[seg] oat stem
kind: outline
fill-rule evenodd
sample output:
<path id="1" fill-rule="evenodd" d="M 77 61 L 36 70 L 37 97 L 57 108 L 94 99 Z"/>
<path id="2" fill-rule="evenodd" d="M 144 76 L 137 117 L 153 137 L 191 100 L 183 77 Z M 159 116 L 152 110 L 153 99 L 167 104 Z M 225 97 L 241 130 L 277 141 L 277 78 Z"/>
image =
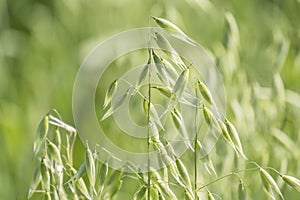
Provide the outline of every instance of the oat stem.
<path id="1" fill-rule="evenodd" d="M 218 181 L 230 176 L 235 175 L 239 177 L 240 177 L 239 173 L 247 171 L 257 170 L 260 168 L 248 168 L 250 169 L 237 170 L 239 171 L 232 172 L 223 176 L 220 177 L 200 187 L 195 191 L 198 191 L 204 188 L 217 182 L 218 182 Z"/>
<path id="2" fill-rule="evenodd" d="M 197 166 L 197 146 L 198 134 L 197 119 L 198 109 L 195 109 L 195 133 L 194 150 L 194 177 L 195 175 L 194 180 L 194 192 L 195 200 L 198 200 L 197 191 L 197 175 L 198 177 L 197 171 L 198 167 Z M 199 106 L 198 103 L 198 98 L 197 87 L 195 87 L 195 92 L 197 101 L 196 104 L 197 108 Z"/>
<path id="3" fill-rule="evenodd" d="M 150 161 L 150 115 L 151 97 L 151 74 L 149 69 L 148 78 L 148 108 L 149 108 L 147 112 L 147 145 L 148 163 L 147 162 L 148 170 L 147 188 L 147 199 L 150 200 L 151 181 L 150 164 L 151 164 Z M 149 49 L 149 57 L 151 57 L 151 49 Z M 149 67 L 152 65 L 148 66 Z"/>

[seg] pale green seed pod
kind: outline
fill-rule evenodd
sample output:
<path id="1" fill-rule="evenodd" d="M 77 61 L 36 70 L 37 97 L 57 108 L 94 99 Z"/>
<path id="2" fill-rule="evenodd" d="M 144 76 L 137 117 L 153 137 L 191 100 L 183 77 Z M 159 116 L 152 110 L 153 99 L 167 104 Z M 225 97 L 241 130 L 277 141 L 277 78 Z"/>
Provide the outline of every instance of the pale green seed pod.
<path id="1" fill-rule="evenodd" d="M 197 148 L 199 149 L 200 153 L 199 155 L 201 160 L 203 163 L 204 167 L 207 172 L 207 173 L 211 175 L 213 173 L 216 177 L 217 175 L 217 174 L 213 163 L 209 156 L 209 155 L 205 147 L 201 144 L 199 140 L 197 142 Z"/>
<path id="2" fill-rule="evenodd" d="M 88 199 L 92 199 L 90 195 L 86 185 L 83 179 L 81 178 L 76 182 L 76 186 L 83 195 Z"/>
<path id="3" fill-rule="evenodd" d="M 214 123 L 214 116 L 213 114 L 208 108 L 203 105 L 203 114 L 206 122 L 209 127 L 213 121 Z"/>
<path id="4" fill-rule="evenodd" d="M 218 121 L 219 126 L 221 129 L 222 135 L 226 141 L 232 145 L 233 143 L 231 138 L 225 125 L 222 121 L 218 119 L 217 121 Z"/>
<path id="5" fill-rule="evenodd" d="M 95 163 L 93 155 L 89 147 L 87 141 L 86 144 L 86 149 L 85 158 L 86 170 L 87 176 L 91 185 L 94 187 L 95 185 L 96 176 Z"/>
<path id="6" fill-rule="evenodd" d="M 188 171 L 187 170 L 183 163 L 180 159 L 177 159 L 176 162 L 176 166 L 178 170 L 180 176 L 182 180 L 185 184 L 187 188 L 191 188 L 192 186 Z"/>
<path id="7" fill-rule="evenodd" d="M 203 163 L 204 167 L 207 172 L 207 173 L 211 175 L 213 173 L 216 177 L 217 175 L 214 165 L 213 164 L 213 163 L 209 157 L 209 156 L 206 149 L 205 148 L 198 139 L 197 141 L 197 147 L 195 148 L 199 149 L 200 155 L 199 153 L 200 158 Z"/>
<path id="8" fill-rule="evenodd" d="M 238 134 L 237 131 L 234 126 L 229 120 L 225 119 L 225 124 L 228 131 L 228 133 L 229 133 L 236 148 L 240 155 L 245 159 L 247 159 L 247 158 L 244 153 L 243 150 L 241 142 Z"/>
<path id="9" fill-rule="evenodd" d="M 117 88 L 118 83 L 117 80 L 117 79 L 113 81 L 109 86 L 108 91 L 107 89 L 104 101 L 103 108 L 106 108 L 111 101 L 113 95 Z"/>
<path id="10" fill-rule="evenodd" d="M 57 192 L 55 192 L 57 196 L 56 195 L 55 200 L 68 200 L 68 196 L 64 188 L 63 184 L 60 184 L 57 189 L 56 187 L 55 190 Z M 72 199 L 76 200 L 78 199 L 74 198 Z"/>
<path id="11" fill-rule="evenodd" d="M 33 152 L 34 150 L 34 155 L 35 157 L 38 153 L 41 146 L 45 140 L 49 129 L 49 117 L 48 115 L 44 117 L 39 124 L 38 128 L 37 129 L 34 141 L 34 147 Z"/>
<path id="12" fill-rule="evenodd" d="M 28 199 L 30 199 L 37 188 L 41 181 L 41 173 L 40 164 L 35 170 L 33 175 L 29 190 L 28 197 Z"/>
<path id="13" fill-rule="evenodd" d="M 163 36 L 157 32 L 155 32 L 155 37 L 156 42 L 161 49 L 167 56 L 171 58 L 174 63 L 182 70 L 184 70 L 186 67 L 184 63 L 181 58 L 175 50 L 171 45 L 169 41 Z"/>
<path id="14" fill-rule="evenodd" d="M 157 89 L 160 93 L 169 98 L 170 98 L 172 93 L 171 92 L 168 88 L 161 86 L 152 86 L 151 88 Z"/>
<path id="15" fill-rule="evenodd" d="M 191 44 L 195 45 L 195 42 L 186 35 L 181 29 L 171 22 L 165 19 L 152 16 L 152 17 L 155 21 L 160 27 L 168 30 L 173 36 L 183 40 Z"/>
<path id="16" fill-rule="evenodd" d="M 163 168 L 162 169 L 162 180 L 166 183 L 170 182 L 169 181 L 168 169 L 165 167 Z"/>
<path id="17" fill-rule="evenodd" d="M 280 199 L 284 199 L 282 194 L 279 188 L 279 187 L 276 182 L 270 174 L 262 168 L 261 167 L 259 168 L 262 181 L 263 184 L 266 190 L 266 191 L 270 191 L 270 189 L 272 189 L 282 198 Z"/>
<path id="18" fill-rule="evenodd" d="M 110 107 L 105 113 L 101 119 L 100 121 L 103 121 L 109 117 L 114 113 L 114 111 L 113 107 Z"/>
<path id="19" fill-rule="evenodd" d="M 136 88 L 139 88 L 144 80 L 145 80 L 149 72 L 149 64 L 151 63 L 151 59 L 149 58 L 147 63 L 143 68 L 139 76 L 136 84 Z"/>
<path id="20" fill-rule="evenodd" d="M 210 191 L 207 190 L 207 196 L 208 200 L 215 200 L 214 196 L 213 195 Z"/>
<path id="21" fill-rule="evenodd" d="M 300 192 L 300 180 L 292 176 L 286 175 L 280 175 L 284 182 L 286 183 L 299 192 Z"/>
<path id="22" fill-rule="evenodd" d="M 187 200 L 195 200 L 195 199 L 191 193 L 190 194 L 189 190 L 185 189 L 184 194 L 184 199 Z"/>
<path id="23" fill-rule="evenodd" d="M 175 108 L 173 112 L 171 112 L 171 115 L 175 126 L 176 128 L 176 129 L 180 130 L 181 124 L 184 123 L 180 121 L 183 119 L 181 119 L 179 114 L 178 116 L 178 113 L 176 109 Z"/>
<path id="24" fill-rule="evenodd" d="M 143 108 L 146 114 L 147 113 L 149 112 L 149 103 L 147 99 L 145 98 L 144 97 L 143 104 Z"/>
<path id="25" fill-rule="evenodd" d="M 166 139 L 165 141 L 165 147 L 168 152 L 168 156 L 169 155 L 173 156 L 176 155 L 175 151 L 173 147 L 170 142 L 169 143 Z"/>
<path id="26" fill-rule="evenodd" d="M 127 90 L 121 97 L 116 100 L 116 103 L 112 106 L 115 110 L 116 109 L 121 105 L 123 104 L 125 100 L 128 96 L 129 94 L 129 90 Z"/>
<path id="27" fill-rule="evenodd" d="M 173 48 L 168 40 L 163 36 L 157 32 L 155 32 L 155 37 L 157 38 L 155 38 L 158 45 L 161 49 L 163 51 L 168 55 L 171 57 L 172 57 L 172 53 L 177 54 Z"/>
<path id="28" fill-rule="evenodd" d="M 176 128 L 179 132 L 183 138 L 187 146 L 193 151 L 194 151 L 194 149 L 190 142 L 189 138 L 185 125 L 184 120 L 182 116 L 179 111 L 175 108 L 174 109 L 171 113 L 172 119 Z"/>
<path id="29" fill-rule="evenodd" d="M 213 105 L 213 99 L 211 93 L 207 87 L 202 81 L 198 80 L 197 83 L 199 90 L 203 98 L 211 105 Z"/>
<path id="30" fill-rule="evenodd" d="M 41 181 L 43 189 L 47 192 L 50 192 L 50 174 L 48 169 L 47 166 L 46 167 L 44 160 L 45 162 L 45 158 L 42 158 L 40 167 L 41 171 Z"/>
<path id="31" fill-rule="evenodd" d="M 158 200 L 166 200 L 166 197 L 164 196 L 163 195 L 160 191 L 156 192 L 158 193 Z"/>
<path id="32" fill-rule="evenodd" d="M 219 119 L 217 120 L 218 122 L 218 124 L 221 130 L 222 135 L 224 138 L 232 147 L 236 152 L 237 153 L 238 153 L 235 147 L 235 145 L 232 140 L 230 135 L 225 124 Z"/>
<path id="33" fill-rule="evenodd" d="M 159 194 L 159 190 L 158 190 L 154 187 L 151 186 L 149 190 L 150 196 L 150 198 L 154 200 L 155 198 L 155 200 L 159 199 L 158 192 Z M 147 192 L 147 194 L 145 197 L 146 200 L 146 196 L 149 194 Z"/>
<path id="34" fill-rule="evenodd" d="M 176 25 L 169 21 L 165 19 L 153 16 L 152 17 L 159 26 L 166 29 L 176 32 L 179 32 L 180 34 L 184 35 L 184 34 Z"/>
<path id="35" fill-rule="evenodd" d="M 46 139 L 48 150 L 48 154 L 50 157 L 50 158 L 54 159 L 57 163 L 62 164 L 62 161 L 59 149 L 58 148 L 55 144 L 50 141 L 51 140 Z"/>
<path id="36" fill-rule="evenodd" d="M 158 112 L 157 112 L 155 107 L 151 102 L 148 104 L 150 107 L 150 111 L 149 109 L 150 115 L 150 120 L 154 121 L 156 125 L 158 125 L 163 131 L 164 129 L 164 128 L 159 116 Z"/>
<path id="37" fill-rule="evenodd" d="M 157 186 L 157 188 L 163 195 L 164 196 L 168 197 L 167 199 L 177 200 L 177 197 L 176 196 L 169 186 L 169 185 L 160 181 L 160 182 L 157 183 L 158 188 Z"/>
<path id="38" fill-rule="evenodd" d="M 81 177 L 86 174 L 86 166 L 85 162 L 81 164 L 81 165 L 77 171 L 71 166 L 68 167 L 70 167 L 70 171 L 75 175 L 66 183 L 69 183 L 74 180 L 76 186 L 82 195 L 84 195 L 87 199 L 91 199 L 91 198 L 86 185 L 84 181 Z"/>
<path id="39" fill-rule="evenodd" d="M 185 89 L 189 79 L 189 68 L 186 69 L 182 71 L 182 72 L 176 81 L 175 85 L 172 91 L 172 94 L 175 94 L 177 99 L 180 99 Z"/>
<path id="40" fill-rule="evenodd" d="M 163 162 L 167 165 L 168 169 L 174 178 L 177 179 L 179 176 L 178 172 L 174 164 L 174 160 L 167 154 L 163 154 L 161 157 Z"/>
<path id="41" fill-rule="evenodd" d="M 211 174 L 209 175 L 214 174 L 216 176 L 217 176 L 217 172 L 216 171 L 213 163 L 211 159 L 207 156 L 206 158 L 202 160 L 204 165 L 205 170 L 209 173 L 207 174 Z"/>
<path id="42" fill-rule="evenodd" d="M 117 99 L 115 104 L 111 105 L 113 106 L 109 108 L 103 116 L 100 121 L 102 121 L 106 119 L 114 113 L 116 109 L 118 109 L 125 101 L 129 94 L 129 90 L 127 90 L 124 94 Z"/>
<path id="43" fill-rule="evenodd" d="M 158 141 L 160 142 L 153 142 L 154 147 L 153 145 L 153 147 L 155 151 L 157 151 L 162 155 L 168 154 L 167 153 L 167 152 L 165 148 L 165 147 L 162 142 Z"/>
<path id="44" fill-rule="evenodd" d="M 240 179 L 239 185 L 238 188 L 238 196 L 239 200 L 247 200 L 247 195 L 246 188 L 242 180 Z"/>
<path id="45" fill-rule="evenodd" d="M 162 80 L 161 80 L 164 84 L 168 86 L 170 85 L 169 81 L 170 77 L 169 77 L 165 68 L 164 67 L 163 63 L 161 61 L 160 57 L 153 51 L 152 50 L 152 54 L 156 68 Z"/>
<path id="46" fill-rule="evenodd" d="M 51 193 L 53 197 L 54 200 L 60 200 L 60 199 L 57 189 L 54 185 L 50 185 L 53 187 L 51 187 L 52 189 Z M 51 197 L 50 198 L 51 200 Z"/>
<path id="47" fill-rule="evenodd" d="M 154 135 L 153 135 L 150 140 L 151 140 L 152 143 L 161 143 L 160 139 L 158 134 Z"/>
<path id="48" fill-rule="evenodd" d="M 89 192 L 86 185 L 84 181 L 81 177 L 86 174 L 86 168 L 85 163 L 86 162 L 82 163 L 77 172 L 74 168 L 71 168 L 71 171 L 76 174 L 74 175 L 75 179 L 75 184 L 77 188 L 81 193 L 82 194 L 88 199 L 91 199 Z"/>
<path id="49" fill-rule="evenodd" d="M 179 75 L 174 66 L 168 61 L 162 58 L 161 57 L 161 61 L 165 67 L 169 75 L 174 79 L 176 79 Z"/>
<path id="50" fill-rule="evenodd" d="M 55 131 L 54 140 L 54 142 L 59 150 L 60 152 L 61 150 L 61 135 L 59 130 L 58 127 Z"/>
<path id="51" fill-rule="evenodd" d="M 47 191 L 44 195 L 44 199 L 47 200 L 51 200 L 52 199 L 51 196 L 50 191 Z"/>

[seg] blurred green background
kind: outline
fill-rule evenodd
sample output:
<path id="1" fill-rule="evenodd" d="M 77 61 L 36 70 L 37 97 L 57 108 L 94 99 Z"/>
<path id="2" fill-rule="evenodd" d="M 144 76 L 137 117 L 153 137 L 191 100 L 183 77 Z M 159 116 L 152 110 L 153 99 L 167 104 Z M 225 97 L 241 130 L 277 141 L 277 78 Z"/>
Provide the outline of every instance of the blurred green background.
<path id="1" fill-rule="evenodd" d="M 35 130 L 41 118 L 52 108 L 56 108 L 61 114 L 67 123 L 73 124 L 72 109 L 72 89 L 77 70 L 85 57 L 97 44 L 113 34 L 133 28 L 144 27 L 148 25 L 148 16 L 153 15 L 163 17 L 175 23 L 197 42 L 213 52 L 217 52 L 224 39 L 225 29 L 224 12 L 231 11 L 236 20 L 240 31 L 239 67 L 246 71 L 247 82 L 253 83 L 257 82 L 261 85 L 271 87 L 281 45 L 288 44 L 287 57 L 284 61 L 280 72 L 285 88 L 300 93 L 300 2 L 296 0 L 260 0 L 244 1 L 234 0 L 230 1 L 216 0 L 120 0 L 111 1 L 107 0 L 94 1 L 80 0 L 0 0 L 0 137 L 0 199 L 25 199 L 32 174 L 34 164 L 32 154 L 32 147 Z M 299 141 L 299 108 L 297 114 L 293 114 L 287 129 L 291 131 L 289 136 Z M 296 164 L 290 169 L 293 175 L 300 177 L 300 167 Z M 242 122 L 237 126 L 242 130 L 249 129 L 248 125 Z M 251 154 L 252 143 L 246 143 L 251 146 L 246 149 L 246 153 Z M 233 86 L 227 85 L 225 77 L 225 86 L 228 93 Z M 244 142 L 251 141 L 251 136 L 245 136 Z M 228 113 L 234 113 L 234 109 L 229 109 Z M 253 154 L 253 158 L 264 159 Z M 271 137 L 266 134 L 264 139 Z M 273 165 L 271 161 L 265 164 Z M 293 162 L 300 161 L 294 158 Z"/>

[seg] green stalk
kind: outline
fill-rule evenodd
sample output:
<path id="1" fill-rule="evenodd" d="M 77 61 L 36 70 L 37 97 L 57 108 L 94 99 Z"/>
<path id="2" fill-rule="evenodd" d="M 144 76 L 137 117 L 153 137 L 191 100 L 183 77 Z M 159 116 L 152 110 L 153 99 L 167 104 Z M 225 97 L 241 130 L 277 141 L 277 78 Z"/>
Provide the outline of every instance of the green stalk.
<path id="1" fill-rule="evenodd" d="M 198 200 L 197 191 L 197 181 L 198 183 L 197 176 L 198 176 L 197 169 L 197 147 L 198 133 L 197 120 L 198 108 L 197 109 L 196 107 L 195 114 L 195 130 L 196 136 L 195 134 L 194 149 L 194 177 L 195 175 L 194 180 L 194 192 L 195 200 Z M 196 102 L 197 100 L 197 107 L 198 107 L 198 98 L 197 87 L 195 87 L 195 91 L 197 99 Z"/>
<path id="2" fill-rule="evenodd" d="M 148 122 L 147 131 L 147 147 L 148 161 L 147 165 L 148 167 L 148 171 L 147 188 L 147 199 L 150 200 L 151 181 L 150 176 L 151 178 L 150 169 L 150 115 L 151 97 L 151 74 L 149 69 L 148 80 L 148 109 L 149 107 L 147 114 L 147 124 Z M 151 57 L 151 49 L 149 49 L 149 57 Z M 150 67 L 149 65 L 148 67 Z"/>
<path id="3" fill-rule="evenodd" d="M 256 167 L 256 168 L 245 169 L 243 170 L 239 170 L 235 172 L 232 172 L 216 179 L 196 189 L 198 190 L 195 191 L 198 191 L 204 188 L 217 182 L 218 182 L 218 181 L 230 176 L 235 175 L 239 177 L 240 177 L 239 173 L 242 172 L 256 170 L 260 169 Z"/>
<path id="4" fill-rule="evenodd" d="M 197 175 L 198 177 L 197 172 L 197 136 L 198 134 L 196 133 L 194 145 L 194 176 L 195 174 L 194 181 L 194 191 L 195 199 L 198 200 L 197 191 L 196 192 L 197 188 Z"/>

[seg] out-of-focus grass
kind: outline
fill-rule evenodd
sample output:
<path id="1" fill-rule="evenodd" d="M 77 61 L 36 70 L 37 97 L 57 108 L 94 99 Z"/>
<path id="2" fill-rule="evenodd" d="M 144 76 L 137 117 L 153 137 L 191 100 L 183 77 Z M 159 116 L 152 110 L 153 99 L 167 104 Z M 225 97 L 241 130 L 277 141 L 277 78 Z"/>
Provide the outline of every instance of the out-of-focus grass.
<path id="1" fill-rule="evenodd" d="M 24 199 L 27 191 L 33 169 L 32 156 L 32 144 L 34 131 L 41 117 L 52 108 L 58 109 L 63 116 L 65 121 L 72 124 L 72 89 L 77 70 L 86 55 L 96 44 L 112 34 L 132 28 L 148 26 L 148 15 L 162 16 L 176 23 L 193 38 L 203 45 L 212 50 L 217 49 L 224 36 L 224 11 L 229 10 L 234 14 L 240 29 L 241 46 L 239 66 L 246 69 L 249 80 L 270 86 L 272 79 L 279 44 L 274 36 L 277 30 L 290 42 L 290 49 L 282 71 L 282 76 L 286 88 L 300 92 L 299 86 L 300 72 L 300 33 L 299 29 L 300 19 L 300 2 L 295 0 L 285 1 L 240 1 L 236 0 L 229 2 L 219 0 L 204 4 L 205 1 L 189 0 L 185 1 L 179 0 L 158 1 L 148 0 L 97 1 L 67 0 L 60 1 L 30 0 L 19 1 L 15 0 L 2 0 L 0 4 L 1 23 L 0 28 L 0 170 L 0 199 Z M 290 128 L 295 131 L 299 126 Z"/>

